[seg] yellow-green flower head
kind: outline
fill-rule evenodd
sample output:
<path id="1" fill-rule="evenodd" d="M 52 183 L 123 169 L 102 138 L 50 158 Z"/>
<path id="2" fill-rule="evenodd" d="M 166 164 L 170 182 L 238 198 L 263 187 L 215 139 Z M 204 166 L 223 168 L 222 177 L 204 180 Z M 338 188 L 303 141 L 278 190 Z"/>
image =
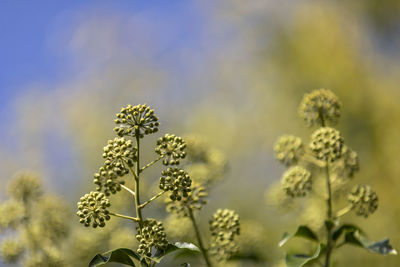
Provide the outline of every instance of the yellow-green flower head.
<path id="1" fill-rule="evenodd" d="M 2 241 L 1 248 L 1 257 L 4 263 L 14 263 L 18 261 L 20 257 L 24 250 L 22 244 L 17 240 L 9 239 Z"/>
<path id="2" fill-rule="evenodd" d="M 312 186 L 311 173 L 304 168 L 300 166 L 296 166 L 289 169 L 283 174 L 282 183 L 283 190 L 287 193 L 286 194 L 292 197 L 302 197 L 306 195 L 311 189 Z"/>
<path id="3" fill-rule="evenodd" d="M 23 203 L 18 202 L 14 200 L 9 200 L 0 204 L 0 231 L 1 231 L 7 228 L 16 228 L 24 218 L 25 216 L 25 210 L 22 204 Z"/>
<path id="4" fill-rule="evenodd" d="M 340 116 L 340 110 L 341 104 L 336 96 L 332 91 L 325 89 L 319 89 L 313 91 L 310 93 L 305 95 L 300 105 L 299 110 L 299 115 L 307 122 L 308 126 L 318 125 L 322 125 L 328 121 L 333 124 L 337 122 Z"/>
<path id="5" fill-rule="evenodd" d="M 61 267 L 68 266 L 65 262 L 63 258 L 63 254 L 58 249 L 53 246 L 47 246 L 42 248 L 43 250 L 39 252 L 37 252 L 29 256 L 24 263 L 23 266 L 28 267 L 55 267 L 53 266 Z"/>
<path id="6" fill-rule="evenodd" d="M 114 121 L 118 126 L 113 129 L 120 137 L 127 135 L 129 136 L 142 138 L 146 135 L 154 133 L 158 131 L 159 124 L 158 119 L 154 114 L 154 110 L 145 104 L 138 104 L 140 105 L 133 106 L 129 105 L 121 109 L 120 113 L 116 114 L 116 118 Z"/>
<path id="7" fill-rule="evenodd" d="M 42 194 L 42 186 L 41 182 L 37 176 L 31 173 L 25 172 L 17 173 L 10 182 L 8 186 L 8 194 L 16 200 L 25 202 L 34 201 L 38 199 Z"/>
<path id="8" fill-rule="evenodd" d="M 205 187 L 199 184 L 193 184 L 190 192 L 188 192 L 188 197 L 184 197 L 179 201 L 175 201 L 168 198 L 166 202 L 167 208 L 167 212 L 173 213 L 185 217 L 189 217 L 188 209 L 195 210 L 200 210 L 207 202 L 206 198 L 208 194 Z"/>
<path id="9" fill-rule="evenodd" d="M 106 198 L 104 194 L 99 192 L 93 192 L 93 191 L 88 194 L 86 194 L 82 197 L 81 197 L 79 202 L 77 203 L 78 209 L 77 215 L 80 217 L 80 223 L 81 223 L 88 227 L 88 226 L 92 225 L 93 228 L 100 227 L 104 227 L 106 221 L 110 220 L 109 212 L 107 209 L 111 206 L 110 201 Z"/>
<path id="10" fill-rule="evenodd" d="M 151 256 L 152 248 L 163 251 L 167 249 L 168 243 L 162 222 L 152 219 L 148 219 L 144 221 L 143 228 L 137 232 L 139 233 L 135 236 L 139 242 L 139 246 L 137 252 L 142 255 L 150 257 Z"/>
<path id="11" fill-rule="evenodd" d="M 275 155 L 276 158 L 284 164 L 288 166 L 295 164 L 296 164 L 303 153 L 303 144 L 301 138 L 291 135 L 285 135 L 280 137 L 274 147 Z"/>
<path id="12" fill-rule="evenodd" d="M 359 171 L 360 167 L 359 164 L 359 160 L 357 152 L 353 151 L 353 150 L 346 146 L 343 146 L 342 152 L 344 161 L 344 171 L 347 177 L 353 177 L 354 173 L 358 171 Z"/>
<path id="13" fill-rule="evenodd" d="M 212 236 L 211 240 L 210 253 L 212 255 L 219 261 L 227 260 L 233 255 L 237 252 L 238 246 L 235 240 L 235 236 L 239 235 L 240 231 L 239 216 L 235 211 L 227 209 L 218 209 L 213 215 L 212 219 L 209 221 L 210 227 L 210 231 Z"/>
<path id="14" fill-rule="evenodd" d="M 342 156 L 342 150 L 344 143 L 344 141 L 340 134 L 340 132 L 332 128 L 328 127 L 321 127 L 312 134 L 311 139 L 310 147 L 314 154 L 316 158 L 321 160 L 333 162 Z"/>
<path id="15" fill-rule="evenodd" d="M 372 190 L 370 186 L 360 185 L 356 185 L 348 196 L 348 200 L 352 206 L 352 208 L 356 213 L 356 214 L 360 216 L 364 216 L 366 218 L 376 210 L 378 206 L 378 198 L 376 193 Z"/>
<path id="16" fill-rule="evenodd" d="M 157 147 L 155 148 L 155 152 L 161 156 L 164 157 L 163 160 L 163 164 L 166 165 L 177 165 L 180 163 L 180 159 L 181 159 L 185 158 L 186 154 L 185 150 L 186 146 L 186 144 L 184 140 L 180 137 L 176 136 L 172 134 L 165 134 L 165 136 L 158 139 L 157 142 Z"/>
<path id="17" fill-rule="evenodd" d="M 129 171 L 128 167 L 132 167 L 137 159 L 136 156 L 136 148 L 134 148 L 132 140 L 127 140 L 123 137 L 119 139 L 118 137 L 108 141 L 108 145 L 103 148 L 104 151 L 103 156 L 105 162 L 104 166 L 106 170 L 111 170 L 116 174 L 120 176 L 126 175 Z"/>
<path id="18" fill-rule="evenodd" d="M 191 186 L 192 182 L 189 176 L 186 172 L 181 169 L 177 168 L 169 168 L 161 172 L 162 176 L 160 180 L 159 188 L 162 190 L 171 192 L 170 197 L 171 200 L 176 201 L 174 200 L 180 201 L 184 197 L 188 197 L 188 195 L 191 190 L 190 186 Z"/>
<path id="19" fill-rule="evenodd" d="M 99 172 L 94 174 L 94 183 L 96 186 L 96 190 L 100 192 L 101 191 L 103 191 L 106 196 L 117 193 L 121 190 L 121 185 L 125 184 L 125 180 L 121 180 L 121 176 L 117 175 L 116 171 L 111 170 L 107 170 L 103 167 L 100 167 Z"/>

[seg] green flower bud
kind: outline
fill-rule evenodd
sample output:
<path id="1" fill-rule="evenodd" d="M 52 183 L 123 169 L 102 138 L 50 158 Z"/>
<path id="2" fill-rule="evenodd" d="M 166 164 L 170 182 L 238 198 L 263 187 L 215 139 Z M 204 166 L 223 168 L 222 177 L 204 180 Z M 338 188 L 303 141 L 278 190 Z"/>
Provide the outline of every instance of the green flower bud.
<path id="1" fill-rule="evenodd" d="M 320 90 L 315 90 L 310 93 L 305 95 L 303 99 L 299 108 L 299 115 L 307 122 L 308 126 L 318 125 L 322 125 L 322 123 L 328 121 L 333 124 L 337 122 L 340 116 L 340 107 L 341 105 L 338 99 L 333 93 L 332 91 L 324 89 L 318 89 Z"/>
<path id="2" fill-rule="evenodd" d="M 192 182 L 188 174 L 184 171 L 180 169 L 176 168 L 169 168 L 161 172 L 162 176 L 160 180 L 159 188 L 162 190 L 171 192 L 170 197 L 171 200 L 176 201 L 174 200 L 180 201 L 184 197 L 188 197 L 188 195 L 191 190 L 191 186 Z"/>
<path id="3" fill-rule="evenodd" d="M 16 200 L 25 202 L 34 201 L 38 199 L 42 194 L 42 186 L 41 182 L 37 176 L 31 173 L 25 172 L 21 172 L 14 176 L 10 183 L 8 187 L 8 194 Z"/>
<path id="4" fill-rule="evenodd" d="M 94 174 L 94 183 L 96 186 L 96 190 L 100 192 L 103 191 L 106 196 L 109 196 L 118 192 L 121 191 L 121 185 L 125 184 L 125 180 L 121 180 L 121 176 L 118 175 L 116 171 L 110 170 L 106 170 L 106 168 L 102 166 L 99 170 L 99 172 Z"/>
<path id="5" fill-rule="evenodd" d="M 304 168 L 300 166 L 292 167 L 283 174 L 282 182 L 282 186 L 287 195 L 294 197 L 302 197 L 306 195 L 308 191 L 310 191 L 312 186 L 311 173 Z"/>
<path id="6" fill-rule="evenodd" d="M 235 236 L 239 235 L 240 231 L 239 216 L 235 211 L 227 209 L 218 209 L 214 214 L 212 218 L 209 222 L 211 235 L 212 235 L 210 249 L 210 254 L 214 256 L 218 261 L 224 261 L 229 259 L 233 255 L 238 251 L 238 245 L 235 241 Z"/>
<path id="7" fill-rule="evenodd" d="M 172 134 L 165 134 L 165 136 L 158 139 L 157 142 L 157 147 L 155 148 L 155 152 L 161 156 L 164 157 L 163 162 L 164 165 L 177 165 L 180 163 L 180 159 L 181 159 L 185 158 L 186 154 L 185 150 L 186 146 L 186 144 L 184 140 L 180 137 L 176 136 Z"/>
<path id="8" fill-rule="evenodd" d="M 166 202 L 167 208 L 167 212 L 174 213 L 181 216 L 185 217 L 189 217 L 188 209 L 195 210 L 199 210 L 208 202 L 205 198 L 209 195 L 206 191 L 205 187 L 199 184 L 193 184 L 191 190 L 186 197 L 182 197 L 181 201 L 175 201 L 171 199 L 167 199 Z"/>
<path id="9" fill-rule="evenodd" d="M 152 248 L 163 251 L 167 249 L 168 243 L 162 222 L 157 221 L 153 219 L 148 219 L 144 221 L 142 230 L 138 230 L 138 233 L 136 237 L 140 244 L 137 251 L 140 255 L 151 257 Z"/>
<path id="10" fill-rule="evenodd" d="M 158 131 L 159 124 L 158 119 L 154 114 L 154 110 L 145 104 L 138 104 L 140 105 L 133 106 L 129 105 L 121 109 L 120 113 L 116 114 L 116 119 L 113 121 L 118 125 L 114 129 L 119 136 L 129 136 L 142 138 L 146 135 L 154 133 Z"/>
<path id="11" fill-rule="evenodd" d="M 25 210 L 22 204 L 22 203 L 14 201 L 15 200 L 10 200 L 0 204 L 0 231 L 7 228 L 14 228 L 18 226 L 20 222 L 24 219 L 25 215 Z"/>
<path id="12" fill-rule="evenodd" d="M 103 193 L 95 192 L 91 192 L 83 196 L 77 204 L 78 208 L 77 214 L 80 218 L 80 223 L 81 223 L 88 227 L 88 226 L 92 225 L 93 228 L 100 227 L 104 227 L 106 221 L 110 220 L 109 212 L 107 209 L 111 206 L 110 202 Z"/>
<path id="13" fill-rule="evenodd" d="M 359 171 L 360 168 L 359 163 L 358 153 L 352 150 L 346 146 L 343 146 L 342 152 L 344 161 L 344 169 L 345 175 L 352 178 L 355 172 Z"/>
<path id="14" fill-rule="evenodd" d="M 310 146 L 311 150 L 314 152 L 316 159 L 324 160 L 332 162 L 336 160 L 342 156 L 342 150 L 344 141 L 340 134 L 340 132 L 332 128 L 328 127 L 323 127 L 318 129 L 312 134 Z"/>
<path id="15" fill-rule="evenodd" d="M 378 206 L 378 198 L 376 193 L 372 190 L 370 186 L 356 185 L 348 196 L 348 200 L 356 214 L 360 216 L 364 216 L 366 218 L 376 210 Z"/>
<path id="16" fill-rule="evenodd" d="M 284 164 L 288 166 L 292 165 L 297 163 L 302 154 L 304 153 L 303 148 L 303 144 L 301 138 L 295 136 L 289 135 L 285 135 L 280 137 L 275 145 L 274 149 L 275 153 L 275 157 Z"/>
<path id="17" fill-rule="evenodd" d="M 21 255 L 23 252 L 23 248 L 20 242 L 16 241 L 18 240 L 7 239 L 2 242 L 1 249 L 1 256 L 2 260 L 6 263 L 16 263 L 19 259 Z"/>
<path id="18" fill-rule="evenodd" d="M 129 173 L 129 167 L 133 167 L 136 160 L 137 160 L 136 155 L 136 148 L 134 148 L 132 140 L 127 140 L 123 137 L 119 139 L 118 137 L 108 141 L 108 145 L 104 147 L 103 157 L 105 160 L 104 169 L 111 171 L 119 176 L 123 176 Z"/>

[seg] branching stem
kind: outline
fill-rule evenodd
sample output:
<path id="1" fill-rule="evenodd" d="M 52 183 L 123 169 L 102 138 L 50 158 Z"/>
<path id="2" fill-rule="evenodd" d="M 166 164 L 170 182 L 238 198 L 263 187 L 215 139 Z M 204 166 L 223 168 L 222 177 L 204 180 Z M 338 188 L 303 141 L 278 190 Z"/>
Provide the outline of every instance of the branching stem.
<path id="1" fill-rule="evenodd" d="M 164 157 L 164 155 L 163 155 L 144 166 L 140 169 L 140 173 L 141 173 L 146 169 L 156 163 Z"/>
<path id="2" fill-rule="evenodd" d="M 139 222 L 139 219 L 134 217 L 129 216 L 115 213 L 110 212 L 109 214 L 113 216 L 114 216 L 126 219 L 131 220 L 135 222 Z"/>
<path id="3" fill-rule="evenodd" d="M 166 191 L 161 191 L 163 192 L 160 192 L 156 195 L 151 198 L 147 201 L 141 204 L 140 207 L 141 209 L 145 207 L 145 206 L 158 198 L 163 195 Z"/>
<path id="4" fill-rule="evenodd" d="M 134 196 L 135 196 L 135 192 L 128 187 L 124 185 L 121 185 L 121 187 L 130 193 Z"/>

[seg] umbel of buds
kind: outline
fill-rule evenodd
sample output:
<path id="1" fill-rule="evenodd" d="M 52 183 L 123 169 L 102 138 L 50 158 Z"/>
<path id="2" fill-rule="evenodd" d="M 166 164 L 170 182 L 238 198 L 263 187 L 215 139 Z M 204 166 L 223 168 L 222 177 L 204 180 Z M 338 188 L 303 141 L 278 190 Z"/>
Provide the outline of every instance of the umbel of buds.
<path id="1" fill-rule="evenodd" d="M 165 136 L 158 139 L 157 142 L 157 147 L 155 148 L 155 152 L 165 159 L 163 159 L 163 164 L 166 165 L 177 165 L 180 163 L 180 159 L 181 159 L 185 158 L 186 154 L 185 150 L 186 146 L 186 144 L 184 140 L 180 137 L 176 136 L 172 134 L 166 134 Z"/>
<path id="2" fill-rule="evenodd" d="M 153 219 L 148 219 L 144 221 L 143 226 L 141 230 L 139 229 L 136 237 L 139 242 L 139 246 L 137 252 L 142 255 L 150 257 L 151 255 L 152 248 L 163 251 L 167 249 L 168 243 L 162 222 L 157 221 Z"/>
<path id="3" fill-rule="evenodd" d="M 298 162 L 299 158 L 303 153 L 303 145 L 302 140 L 298 137 L 291 135 L 283 135 L 285 136 L 281 136 L 275 145 L 274 149 L 276 158 L 284 164 L 288 166 L 295 164 Z"/>
<path id="4" fill-rule="evenodd" d="M 20 256 L 23 252 L 23 248 L 21 244 L 22 243 L 17 240 L 9 239 L 2 241 L 1 248 L 1 257 L 4 262 L 9 263 L 15 263 L 20 257 Z"/>
<path id="5" fill-rule="evenodd" d="M 306 196 L 307 192 L 311 190 L 312 183 L 311 176 L 310 172 L 304 168 L 300 166 L 295 166 L 287 170 L 283 175 L 282 182 L 282 186 L 287 195 L 294 197 L 301 197 Z"/>
<path id="6" fill-rule="evenodd" d="M 127 140 L 124 138 L 118 138 L 118 137 L 108 141 L 108 145 L 104 147 L 103 157 L 105 160 L 104 168 L 107 170 L 110 170 L 121 176 L 125 175 L 129 172 L 128 167 L 132 167 L 137 159 L 136 158 L 136 148 L 134 148 L 132 140 Z"/>
<path id="7" fill-rule="evenodd" d="M 378 206 L 378 198 L 376 193 L 372 190 L 370 186 L 356 185 L 348 196 L 348 200 L 350 203 L 352 208 L 356 213 L 357 215 L 362 216 L 366 218 L 376 210 Z"/>
<path id="8" fill-rule="evenodd" d="M 120 137 L 127 135 L 129 136 L 142 138 L 146 135 L 154 133 L 158 131 L 159 124 L 158 119 L 154 114 L 154 110 L 145 104 L 141 105 L 142 104 L 134 106 L 129 105 L 121 109 L 120 113 L 116 114 L 116 118 L 114 121 L 118 126 L 113 129 Z"/>
<path id="9" fill-rule="evenodd" d="M 125 184 L 125 181 L 120 179 L 120 177 L 117 173 L 112 170 L 107 170 L 103 167 L 100 167 L 99 172 L 94 174 L 94 184 L 96 184 L 97 185 L 96 190 L 99 191 L 104 191 L 105 196 L 109 196 L 110 194 L 114 194 L 121 190 L 121 185 Z"/>
<path id="10" fill-rule="evenodd" d="M 240 234 L 239 215 L 235 211 L 227 209 L 218 209 L 214 214 L 212 218 L 209 223 L 210 225 L 210 231 L 212 236 L 210 249 L 210 253 L 219 261 L 228 260 L 233 254 L 237 253 L 238 247 L 237 243 L 235 241 L 235 237 Z"/>
<path id="11" fill-rule="evenodd" d="M 190 187 L 192 182 L 189 176 L 186 172 L 181 169 L 177 168 L 169 168 L 161 172 L 162 176 L 160 180 L 159 188 L 162 190 L 171 192 L 170 197 L 171 200 L 176 200 L 180 201 L 184 197 L 188 197 L 188 193 L 191 191 Z"/>
<path id="12" fill-rule="evenodd" d="M 81 218 L 79 223 L 81 223 L 88 227 L 88 226 L 92 225 L 93 228 L 100 227 L 105 227 L 105 222 L 109 220 L 110 218 L 109 212 L 106 208 L 110 207 L 110 203 L 103 193 L 93 191 L 88 194 L 86 194 L 82 197 L 81 197 L 79 202 L 77 203 L 78 209 L 77 215 Z"/>
<path id="13" fill-rule="evenodd" d="M 183 197 L 180 201 L 176 201 L 169 199 L 166 202 L 167 208 L 167 212 L 174 213 L 180 216 L 187 217 L 189 216 L 189 210 L 200 210 L 207 202 L 206 198 L 208 194 L 205 187 L 199 184 L 193 184 L 191 190 L 188 194 L 187 197 Z"/>
<path id="14" fill-rule="evenodd" d="M 344 141 L 340 134 L 340 132 L 332 128 L 328 127 L 321 127 L 312 134 L 310 146 L 311 149 L 314 153 L 316 158 L 321 160 L 333 162 L 342 156 L 342 149 Z"/>

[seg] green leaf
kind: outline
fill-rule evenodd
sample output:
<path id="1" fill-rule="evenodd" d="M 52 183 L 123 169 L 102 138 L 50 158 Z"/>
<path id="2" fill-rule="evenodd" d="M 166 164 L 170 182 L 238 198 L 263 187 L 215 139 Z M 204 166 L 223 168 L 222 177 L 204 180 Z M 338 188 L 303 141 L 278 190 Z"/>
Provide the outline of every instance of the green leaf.
<path id="1" fill-rule="evenodd" d="M 370 252 L 383 255 L 387 255 L 389 254 L 393 255 L 397 255 L 397 251 L 392 247 L 389 241 L 390 240 L 386 238 L 380 241 L 376 241 L 376 242 L 368 240 L 366 237 L 361 235 L 359 231 L 352 231 L 354 232 L 350 232 L 346 233 L 345 238 L 345 244 L 349 244 L 358 246 L 364 248 Z"/>
<path id="2" fill-rule="evenodd" d="M 90 260 L 89 267 L 94 267 L 103 265 L 110 262 L 114 262 L 123 264 L 131 266 L 135 266 L 135 265 L 131 257 L 132 257 L 140 261 L 140 256 L 135 252 L 129 249 L 125 248 L 119 248 L 114 250 L 106 252 L 102 254 L 97 254 L 91 261 Z"/>
<path id="3" fill-rule="evenodd" d="M 181 242 L 176 242 L 173 244 L 168 244 L 168 246 L 166 250 L 162 251 L 156 251 L 155 255 L 149 259 L 158 263 L 162 260 L 162 258 L 169 254 L 177 251 L 188 252 L 200 252 L 200 249 L 195 245 L 191 243 Z"/>
<path id="4" fill-rule="evenodd" d="M 363 232 L 358 226 L 351 224 L 342 224 L 338 229 L 334 231 L 332 235 L 332 239 L 335 241 L 337 241 L 343 233 L 346 234 L 350 232 L 354 232 L 357 231 L 361 233 L 363 233 Z"/>
<path id="5" fill-rule="evenodd" d="M 306 226 L 299 226 L 297 230 L 294 234 L 290 234 L 286 232 L 283 235 L 279 243 L 279 245 L 280 247 L 284 245 L 286 242 L 295 237 L 300 237 L 312 240 L 318 242 L 318 238 L 316 234 L 308 227 Z"/>
<path id="6" fill-rule="evenodd" d="M 321 244 L 319 244 L 316 250 L 313 255 L 294 254 L 290 255 L 286 255 L 285 260 L 287 266 L 290 267 L 299 267 L 303 266 L 311 261 L 316 259 L 320 256 L 321 252 L 323 249 L 323 245 Z"/>

